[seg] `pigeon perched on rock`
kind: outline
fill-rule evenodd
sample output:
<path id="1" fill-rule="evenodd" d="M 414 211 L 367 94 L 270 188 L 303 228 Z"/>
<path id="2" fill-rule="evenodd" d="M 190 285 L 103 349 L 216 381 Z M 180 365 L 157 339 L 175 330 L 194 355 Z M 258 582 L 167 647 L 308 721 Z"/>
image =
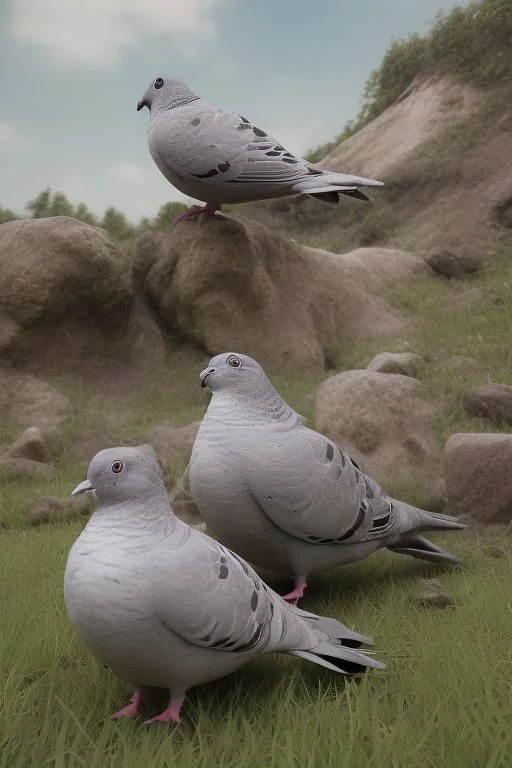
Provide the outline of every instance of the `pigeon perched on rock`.
<path id="1" fill-rule="evenodd" d="M 359 673 L 370 667 L 381 669 L 384 665 L 354 649 L 369 640 L 349 630 L 336 620 L 311 614 L 288 605 L 240 558 L 218 542 L 181 522 L 170 508 L 160 469 L 152 455 L 136 448 L 109 448 L 95 455 L 89 467 L 87 480 L 76 487 L 73 494 L 95 489 L 97 508 L 69 553 L 65 576 L 65 602 L 76 632 L 97 659 L 136 688 L 131 703 L 112 717 L 134 716 L 142 710 L 155 686 L 170 689 L 169 707 L 152 720 L 179 722 L 180 710 L 187 688 L 225 676 L 254 658 L 273 651 L 299 656 L 340 673 Z"/>
<path id="2" fill-rule="evenodd" d="M 355 462 L 330 439 L 304 426 L 302 418 L 281 398 L 257 362 L 242 354 L 226 353 L 214 357 L 200 375 L 202 385 L 211 388 L 212 398 L 197 435 L 189 466 L 191 492 L 207 525 L 224 544 L 255 565 L 294 579 L 294 590 L 283 599 L 295 602 L 302 597 L 309 573 L 359 560 L 382 548 L 441 564 L 458 565 L 459 559 L 436 547 L 421 535 L 422 531 L 460 529 L 465 527 L 453 517 L 427 512 L 387 496 L 375 481 L 361 472 Z"/>
<path id="3" fill-rule="evenodd" d="M 147 106 L 150 111 L 148 138 L 150 153 L 161 172 L 175 187 L 188 196 L 206 202 L 206 207 L 191 210 L 180 218 L 190 217 L 205 212 L 214 213 L 225 203 L 239 203 L 305 193 L 326 202 L 338 203 L 340 193 L 364 200 L 369 199 L 357 188 L 361 186 L 382 186 L 382 182 L 319 169 L 299 156 L 288 151 L 274 139 L 247 119 L 233 112 L 210 105 L 188 88 L 182 80 L 158 76 L 150 85 L 137 105 L 137 111 Z"/>

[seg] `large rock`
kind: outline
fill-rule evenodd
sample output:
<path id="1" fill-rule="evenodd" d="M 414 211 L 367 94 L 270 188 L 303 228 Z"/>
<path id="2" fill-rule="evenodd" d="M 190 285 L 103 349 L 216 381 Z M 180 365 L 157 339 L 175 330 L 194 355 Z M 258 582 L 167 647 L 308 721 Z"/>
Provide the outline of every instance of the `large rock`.
<path id="1" fill-rule="evenodd" d="M 414 479 L 414 486 L 421 498 L 431 503 L 438 502 L 444 497 L 444 485 L 442 477 L 442 450 L 433 427 L 435 414 L 432 406 L 422 398 L 422 385 L 415 379 L 397 374 L 388 374 L 365 370 L 352 370 L 335 375 L 322 383 L 315 392 L 316 427 L 350 453 L 366 472 L 375 477 L 384 485 L 409 485 Z"/>
<path id="2" fill-rule="evenodd" d="M 69 366 L 71 360 L 90 355 L 98 356 L 107 351 L 113 355 L 124 348 L 119 342 L 128 327 L 133 297 L 131 266 L 130 260 L 106 232 L 68 217 L 56 217 L 43 219 L 11 221 L 0 226 L 0 352 L 14 361 L 32 365 L 49 364 L 60 367 Z"/>
<path id="3" fill-rule="evenodd" d="M 451 436 L 445 446 L 445 479 L 449 503 L 454 514 L 468 516 L 482 523 L 507 523 L 512 520 L 512 435 L 493 433 L 458 433 Z"/>
<path id="4" fill-rule="evenodd" d="M 463 404 L 466 415 L 476 417 L 486 417 L 492 422 L 496 424 L 512 424 L 512 386 L 498 383 L 489 384 L 465 390 L 463 393 Z"/>
<path id="5" fill-rule="evenodd" d="M 0 458 L 0 479 L 15 480 L 15 479 L 46 478 L 54 477 L 58 471 L 55 467 L 28 459 L 20 458 Z"/>
<path id="6" fill-rule="evenodd" d="M 482 261 L 473 254 L 464 252 L 459 252 L 444 248 L 434 248 L 425 257 L 426 263 L 437 273 L 448 278 L 462 278 L 475 273 L 482 269 Z"/>
<path id="7" fill-rule="evenodd" d="M 400 313 L 370 291 L 384 282 L 428 273 L 428 269 L 420 258 L 400 251 L 381 249 L 360 249 L 361 253 L 338 255 L 316 249 L 303 247 L 270 231 L 257 222 L 233 216 L 223 217 L 205 217 L 201 225 L 183 221 L 165 232 L 144 234 L 137 243 L 135 276 L 150 305 L 172 338 L 189 342 L 210 355 L 229 349 L 239 350 L 254 356 L 263 363 L 287 363 L 317 366 L 323 364 L 325 349 L 336 340 L 355 338 L 370 331 L 394 331 L 402 325 L 403 319 Z"/>
<path id="8" fill-rule="evenodd" d="M 414 353 L 395 353 L 383 352 L 374 357 L 367 366 L 366 370 L 384 373 L 400 374 L 414 378 L 417 377 L 425 362 L 423 357 Z"/>
<path id="9" fill-rule="evenodd" d="M 7 450 L 1 458 L 20 458 L 27 459 L 45 464 L 51 464 L 52 460 L 52 453 L 49 440 L 42 434 L 41 430 L 36 427 L 30 427 L 23 432 Z"/>
<path id="10" fill-rule="evenodd" d="M 156 425 L 147 436 L 145 441 L 154 452 L 158 460 L 164 467 L 172 464 L 186 457 L 188 459 L 201 422 L 194 422 L 184 427 L 177 428 L 164 424 Z"/>
<path id="11" fill-rule="evenodd" d="M 72 416 L 72 407 L 70 401 L 50 384 L 35 376 L 23 374 L 13 370 L 0 370 L 0 413 L 4 419 L 15 421 L 26 427 L 37 427 L 46 434 L 53 433 L 58 426 Z"/>

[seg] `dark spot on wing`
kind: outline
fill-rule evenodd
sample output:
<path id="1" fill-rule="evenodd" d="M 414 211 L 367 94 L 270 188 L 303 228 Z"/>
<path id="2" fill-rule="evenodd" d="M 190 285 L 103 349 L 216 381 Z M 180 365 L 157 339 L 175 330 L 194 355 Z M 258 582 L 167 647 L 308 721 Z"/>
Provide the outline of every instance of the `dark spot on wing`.
<path id="1" fill-rule="evenodd" d="M 221 173 L 223 173 L 227 172 L 230 168 L 230 163 L 227 161 L 224 162 L 219 164 L 218 167 L 218 168 Z"/>
<path id="2" fill-rule="evenodd" d="M 390 514 L 388 514 L 383 517 L 374 520 L 372 526 L 372 530 L 378 529 L 382 528 L 386 526 L 390 519 Z"/>
<path id="3" fill-rule="evenodd" d="M 197 178 L 209 178 L 218 175 L 219 171 L 216 169 L 211 169 L 205 174 L 192 174 Z"/>
<path id="4" fill-rule="evenodd" d="M 219 571 L 219 579 L 225 579 L 227 578 L 229 574 L 229 570 L 227 566 L 225 565 L 221 565 Z"/>
<path id="5" fill-rule="evenodd" d="M 254 590 L 251 599 L 250 603 L 253 613 L 256 609 L 258 604 L 258 595 L 256 591 L 257 590 Z"/>
<path id="6" fill-rule="evenodd" d="M 243 122 L 237 125 L 238 130 L 243 130 L 250 129 L 251 127 L 251 125 Z"/>
<path id="7" fill-rule="evenodd" d="M 262 144 L 260 145 L 256 145 L 255 149 L 262 151 L 266 151 L 271 149 L 271 144 Z"/>
<path id="8" fill-rule="evenodd" d="M 228 561 L 227 560 L 226 557 L 222 556 L 220 558 L 220 562 L 224 564 Z"/>
<path id="9" fill-rule="evenodd" d="M 248 120 L 244 117 L 240 115 L 238 115 L 238 116 L 243 123 L 249 125 L 250 127 L 250 121 Z"/>
<path id="10" fill-rule="evenodd" d="M 255 647 L 261 638 L 263 633 L 264 625 L 260 624 L 257 628 L 255 632 L 249 641 L 243 645 L 238 647 L 239 648 L 233 649 L 237 652 L 241 652 L 250 650 Z"/>
<path id="11" fill-rule="evenodd" d="M 278 144 L 278 145 L 275 146 L 275 150 L 281 151 L 285 151 L 283 146 L 282 148 L 282 146 Z M 285 154 L 289 154 L 291 153 L 287 153 Z"/>
<path id="12" fill-rule="evenodd" d="M 255 159 L 251 157 L 250 156 L 247 160 L 247 162 L 253 163 L 254 161 L 255 163 Z"/>
<path id="13" fill-rule="evenodd" d="M 269 156 L 278 156 L 281 154 L 277 151 L 273 150 L 266 152 L 266 155 Z"/>
<path id="14" fill-rule="evenodd" d="M 326 447 L 326 456 L 328 461 L 330 462 L 333 460 L 334 454 L 334 449 L 333 447 L 329 442 Z"/>
<path id="15" fill-rule="evenodd" d="M 216 145 L 215 144 L 211 144 L 210 143 L 209 148 L 216 148 Z"/>
<path id="16" fill-rule="evenodd" d="M 201 120 L 202 119 L 198 118 L 199 117 L 195 118 L 191 121 L 191 125 L 196 126 L 200 124 Z"/>
<path id="17" fill-rule="evenodd" d="M 218 647 L 226 643 L 230 642 L 230 638 L 228 636 L 227 638 L 223 638 L 215 642 L 210 645 L 210 648 L 213 648 Z"/>
<path id="18" fill-rule="evenodd" d="M 282 158 L 283 162 L 285 162 L 291 164 L 297 164 L 298 162 L 298 160 L 285 157 Z"/>
<path id="19" fill-rule="evenodd" d="M 349 457 L 351 462 L 355 468 L 361 471 L 361 469 L 356 461 L 351 457 Z"/>
<path id="20" fill-rule="evenodd" d="M 254 134 L 257 136 L 262 137 L 266 137 L 267 135 L 264 131 L 254 126 L 253 129 Z"/>

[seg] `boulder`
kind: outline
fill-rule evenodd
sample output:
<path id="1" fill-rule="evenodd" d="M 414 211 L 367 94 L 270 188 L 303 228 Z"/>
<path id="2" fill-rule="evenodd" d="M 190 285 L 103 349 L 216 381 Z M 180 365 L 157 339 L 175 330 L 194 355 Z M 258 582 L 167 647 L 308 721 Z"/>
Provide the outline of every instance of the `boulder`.
<path id="1" fill-rule="evenodd" d="M 395 353 L 383 352 L 374 357 L 367 366 L 366 370 L 384 373 L 400 374 L 414 378 L 416 378 L 424 365 L 424 358 L 419 355 L 412 353 Z"/>
<path id="2" fill-rule="evenodd" d="M 23 479 L 36 478 L 50 478 L 55 476 L 58 471 L 55 467 L 28 459 L 20 458 L 0 458 L 0 478 L 11 480 L 25 478 Z"/>
<path id="3" fill-rule="evenodd" d="M 464 391 L 462 396 L 464 409 L 467 415 L 473 417 L 485 417 L 495 424 L 512 424 L 512 386 L 498 383 L 493 383 L 468 389 Z"/>
<path id="4" fill-rule="evenodd" d="M 439 503 L 444 497 L 444 486 L 442 474 L 442 450 L 434 429 L 435 412 L 433 406 L 422 398 L 422 385 L 415 379 L 397 374 L 388 374 L 365 370 L 351 370 L 336 375 L 323 382 L 315 392 L 316 428 L 334 441 L 352 455 L 364 471 L 373 476 L 386 488 L 389 484 L 410 486 L 413 479 L 415 488 L 425 503 Z"/>
<path id="5" fill-rule="evenodd" d="M 337 340 L 355 338 L 374 329 L 380 332 L 394 331 L 403 324 L 402 315 L 383 300 L 369 291 L 372 287 L 397 278 L 397 274 L 413 277 L 428 270 L 420 258 L 396 250 L 362 249 L 360 256 L 340 255 L 301 246 L 256 222 L 231 215 L 205 217 L 200 226 L 183 221 L 164 232 L 147 232 L 139 238 L 136 248 L 135 280 L 171 339 L 191 344 L 210 356 L 229 349 L 240 350 L 255 357 L 263 364 L 323 366 L 325 347 Z"/>
<path id="6" fill-rule="evenodd" d="M 10 360 L 35 367 L 42 365 L 68 369 L 71 361 L 86 356 L 98 357 L 105 352 L 117 356 L 124 346 L 119 343 L 128 326 L 133 298 L 131 267 L 130 260 L 105 231 L 68 217 L 60 216 L 51 218 L 17 220 L 0 225 L 0 352 Z"/>
<path id="7" fill-rule="evenodd" d="M 23 432 L 7 450 L 1 458 L 17 458 L 28 459 L 45 464 L 52 464 L 52 454 L 49 442 L 43 435 L 38 427 L 30 427 Z"/>
<path id="8" fill-rule="evenodd" d="M 185 458 L 188 459 L 201 422 L 194 422 L 184 427 L 177 428 L 164 424 L 156 425 L 147 436 L 145 441 L 151 448 L 162 466 L 167 467 Z"/>
<path id="9" fill-rule="evenodd" d="M 448 278 L 462 278 L 475 273 L 482 269 L 482 261 L 474 255 L 466 252 L 459 252 L 444 248 L 434 248 L 428 253 L 424 257 L 427 264 L 437 273 Z"/>
<path id="10" fill-rule="evenodd" d="M 64 499 L 51 496 L 44 496 L 33 501 L 28 508 L 27 515 L 28 520 L 31 525 L 38 525 L 46 523 L 68 520 L 92 513 L 96 505 L 96 500 L 93 492 L 86 492 L 82 494 Z"/>
<path id="11" fill-rule="evenodd" d="M 512 435 L 496 433 L 456 433 L 449 438 L 445 446 L 445 478 L 449 504 L 453 514 L 467 515 L 481 523 L 509 523 L 512 519 Z"/>
<path id="12" fill-rule="evenodd" d="M 70 401 L 54 387 L 43 380 L 35 376 L 23 374 L 13 370 L 0 370 L 0 411 L 2 418 L 17 422 L 24 426 L 37 428 L 51 440 L 55 439 L 57 427 L 72 416 L 72 407 Z"/>

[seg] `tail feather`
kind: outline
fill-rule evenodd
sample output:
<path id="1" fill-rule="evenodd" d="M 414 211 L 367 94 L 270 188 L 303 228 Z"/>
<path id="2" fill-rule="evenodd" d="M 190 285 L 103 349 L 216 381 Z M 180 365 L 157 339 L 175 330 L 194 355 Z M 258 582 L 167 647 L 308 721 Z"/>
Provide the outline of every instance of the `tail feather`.
<path id="1" fill-rule="evenodd" d="M 466 528 L 466 525 L 460 522 L 456 517 L 432 512 L 423 511 L 423 513 L 419 525 L 417 526 L 417 530 L 426 531 L 451 530 L 461 530 Z"/>
<path id="2" fill-rule="evenodd" d="M 395 545 L 388 546 L 388 549 L 396 553 L 403 554 L 442 565 L 458 565 L 462 562 L 459 558 L 446 552 L 418 534 L 403 534 Z"/>
<path id="3" fill-rule="evenodd" d="M 357 648 L 363 645 L 373 645 L 373 640 L 349 629 L 342 623 L 335 619 L 305 612 L 300 609 L 296 609 L 311 628 L 339 641 L 343 646 L 348 647 Z"/>
<path id="4" fill-rule="evenodd" d="M 359 674 L 364 672 L 369 668 L 380 669 L 384 669 L 386 666 L 379 661 L 368 656 L 358 651 L 349 649 L 343 646 L 337 646 L 332 644 L 327 641 L 320 642 L 318 646 L 310 650 L 294 650 L 288 651 L 289 654 L 303 658 L 342 674 Z"/>
<path id="5" fill-rule="evenodd" d="M 355 187 L 348 187 L 340 190 L 307 193 L 309 197 L 323 201 L 321 202 L 335 203 L 333 204 L 339 203 L 341 194 L 360 200 L 369 202 L 370 198 Z"/>

